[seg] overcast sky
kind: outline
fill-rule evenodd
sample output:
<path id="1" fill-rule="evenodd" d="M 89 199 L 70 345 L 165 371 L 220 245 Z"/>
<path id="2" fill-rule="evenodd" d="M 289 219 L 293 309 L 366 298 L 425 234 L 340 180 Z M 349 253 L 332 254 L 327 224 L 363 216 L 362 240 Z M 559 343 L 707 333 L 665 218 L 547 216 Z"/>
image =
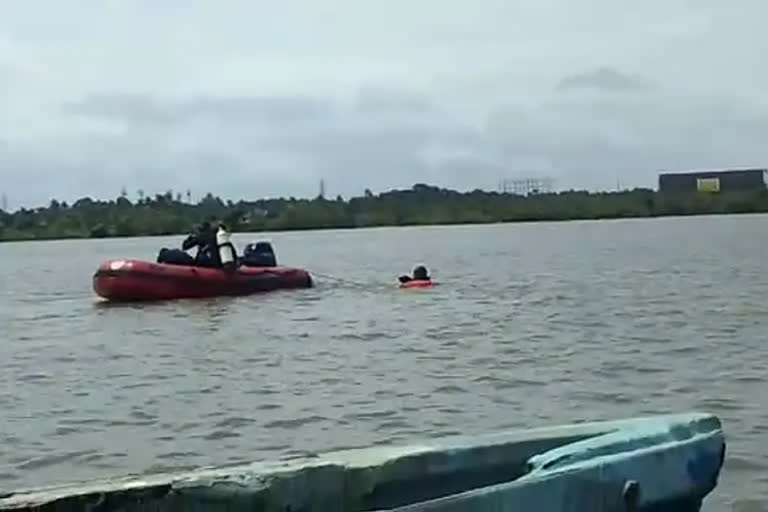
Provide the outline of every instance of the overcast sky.
<path id="1" fill-rule="evenodd" d="M 763 0 L 646 0 L 640 3 L 611 0 L 389 0 L 385 1 L 317 0 L 208 0 L 0 0 L 0 189 L 12 207 L 47 203 L 50 198 L 116 197 L 124 185 L 132 197 L 139 188 L 149 193 L 190 188 L 196 197 L 209 190 L 228 198 L 316 194 L 320 178 L 325 178 L 327 194 L 346 196 L 425 182 L 458 189 L 495 188 L 501 178 L 552 176 L 557 188 L 609 189 L 617 186 L 655 186 L 658 169 L 768 165 L 768 39 L 763 35 L 768 3 Z"/>

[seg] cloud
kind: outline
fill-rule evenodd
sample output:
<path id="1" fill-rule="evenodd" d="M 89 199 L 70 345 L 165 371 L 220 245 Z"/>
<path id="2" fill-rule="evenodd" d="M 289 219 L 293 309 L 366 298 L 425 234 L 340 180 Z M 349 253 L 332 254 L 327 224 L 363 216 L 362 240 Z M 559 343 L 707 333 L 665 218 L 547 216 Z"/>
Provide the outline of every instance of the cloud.
<path id="1" fill-rule="evenodd" d="M 438 105 L 422 93 L 389 89 L 363 89 L 346 101 L 299 96 L 236 98 L 201 97 L 182 101 L 162 101 L 139 95 L 92 95 L 64 107 L 68 116 L 107 119 L 124 127 L 120 132 L 93 133 L 60 149 L 71 155 L 55 163 L 40 156 L 31 159 L 29 154 L 15 165 L 30 168 L 38 184 L 48 175 L 65 173 L 81 177 L 82 192 L 117 194 L 121 186 L 148 191 L 193 189 L 198 196 L 210 190 L 228 197 L 272 195 L 315 195 L 321 177 L 329 193 L 358 194 L 365 188 L 378 190 L 425 181 L 463 189 L 494 188 L 501 178 L 528 176 L 555 178 L 555 184 L 565 188 L 610 188 L 618 181 L 628 186 L 654 186 L 657 170 L 738 165 L 759 165 L 768 159 L 760 137 L 768 131 L 768 115 L 745 102 L 681 95 L 662 89 L 620 89 L 619 94 L 573 95 L 558 89 L 534 102 L 521 98 L 490 107 L 479 125 L 454 115 L 449 105 Z M 54 178 L 48 181 L 49 188 L 76 193 L 78 189 Z"/>
<path id="2" fill-rule="evenodd" d="M 357 91 L 356 106 L 361 112 L 378 113 L 395 113 L 399 115 L 408 115 L 419 116 L 436 112 L 435 106 L 425 95 L 400 89 L 376 86 L 364 86 Z"/>
<path id="3" fill-rule="evenodd" d="M 81 100 L 62 104 L 62 110 L 67 113 L 89 117 L 97 117 L 124 122 L 156 124 L 181 121 L 180 113 L 172 106 L 161 104 L 146 94 L 91 94 Z"/>
<path id="4" fill-rule="evenodd" d="M 15 78 L 17 71 L 13 66 L 7 64 L 0 61 L 0 87 L 6 88 L 9 82 Z"/>
<path id="5" fill-rule="evenodd" d="M 122 186 L 147 192 L 191 188 L 197 196 L 209 191 L 229 197 L 272 195 L 314 196 L 322 177 L 329 194 L 352 194 L 421 182 L 464 188 L 494 188 L 501 177 L 552 176 L 557 187 L 609 188 L 619 180 L 627 186 L 654 186 L 658 169 L 767 164 L 768 150 L 761 139 L 768 130 L 765 91 L 768 86 L 768 68 L 762 65 L 768 46 L 759 35 L 767 4 L 754 0 L 731 5 L 712 0 L 669 2 L 652 0 L 627 7 L 608 0 L 583 0 L 577 10 L 563 0 L 487 1 L 480 10 L 472 1 L 408 3 L 398 0 L 375 6 L 301 0 L 264 4 L 233 0 L 223 7 L 205 3 L 161 4 L 139 0 L 124 4 L 69 3 L 53 6 L 44 21 L 30 4 L 10 4 L 0 22 L 0 110 L 0 138 L 6 142 L 0 161 L 0 188 L 14 204 L 44 202 L 53 196 L 116 196 Z"/>
<path id="6" fill-rule="evenodd" d="M 204 97 L 181 101 L 162 101 L 146 94 L 101 94 L 90 94 L 82 100 L 63 104 L 63 109 L 65 113 L 89 117 L 98 117 L 130 123 L 150 124 L 175 124 L 192 121 L 198 118 L 206 118 L 223 119 L 229 122 L 241 120 L 258 122 L 275 122 L 298 121 L 315 118 L 328 114 L 328 104 L 322 100 L 309 97 Z"/>
<path id="7" fill-rule="evenodd" d="M 410 174 L 416 179 L 432 178 L 439 181 L 441 176 L 427 176 L 430 167 L 420 154 L 432 141 L 447 140 L 468 130 L 437 109 L 423 96 L 405 91 L 364 87 L 351 101 L 322 100 L 305 96 L 233 98 L 201 97 L 190 100 L 163 103 L 145 96 L 98 94 L 64 106 L 68 115 L 110 119 L 127 127 L 119 137 L 102 137 L 95 147 L 106 161 L 107 155 L 122 155 L 118 162 L 130 162 L 138 168 L 147 166 L 146 157 L 155 163 L 166 162 L 168 166 L 185 165 L 180 175 L 204 187 L 205 166 L 192 164 L 196 160 L 227 159 L 228 174 L 225 184 L 210 183 L 212 187 L 229 194 L 236 194 L 244 189 L 241 184 L 253 175 L 249 189 L 258 190 L 263 179 L 272 189 L 278 177 L 291 187 L 279 187 L 279 193 L 289 194 L 292 186 L 300 194 L 314 194 L 320 179 L 325 178 L 344 194 L 360 193 L 364 187 L 383 188 L 410 185 Z M 170 177 L 158 172 L 153 181 L 170 187 Z M 103 165 L 113 171 L 125 165 L 104 161 Z M 210 170 L 219 175 L 223 166 L 216 166 Z M 95 151 L 81 148 L 88 155 Z"/>
<path id="8" fill-rule="evenodd" d="M 560 80 L 557 86 L 557 90 L 564 91 L 572 89 L 595 89 L 599 91 L 639 91 L 649 89 L 650 85 L 638 77 L 624 74 L 610 67 L 605 67 L 583 73 L 567 76 Z"/>

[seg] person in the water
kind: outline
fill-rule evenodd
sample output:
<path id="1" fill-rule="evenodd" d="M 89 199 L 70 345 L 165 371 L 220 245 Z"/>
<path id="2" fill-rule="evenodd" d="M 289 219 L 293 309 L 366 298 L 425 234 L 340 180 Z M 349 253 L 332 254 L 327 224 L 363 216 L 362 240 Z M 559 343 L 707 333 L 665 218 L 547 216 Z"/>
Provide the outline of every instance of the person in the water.
<path id="1" fill-rule="evenodd" d="M 431 281 L 431 278 L 426 267 L 422 265 L 420 265 L 414 268 L 412 276 L 406 275 L 401 275 L 398 279 L 400 283 L 406 283 L 412 281 Z"/>

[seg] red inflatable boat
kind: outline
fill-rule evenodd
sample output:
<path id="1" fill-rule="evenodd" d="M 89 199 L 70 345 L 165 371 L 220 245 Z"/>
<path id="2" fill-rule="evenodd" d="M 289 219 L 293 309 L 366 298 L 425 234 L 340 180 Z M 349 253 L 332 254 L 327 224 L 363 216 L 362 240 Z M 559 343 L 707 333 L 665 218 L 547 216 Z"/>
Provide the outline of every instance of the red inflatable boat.
<path id="1" fill-rule="evenodd" d="M 167 264 L 161 264 L 138 260 L 110 260 L 101 264 L 93 277 L 93 288 L 96 294 L 105 299 L 116 301 L 161 300 L 184 298 L 198 298 L 220 296 L 236 296 L 280 289 L 309 288 L 313 285 L 311 277 L 306 270 L 280 266 L 272 267 L 254 267 L 242 266 L 231 273 L 221 269 Z"/>

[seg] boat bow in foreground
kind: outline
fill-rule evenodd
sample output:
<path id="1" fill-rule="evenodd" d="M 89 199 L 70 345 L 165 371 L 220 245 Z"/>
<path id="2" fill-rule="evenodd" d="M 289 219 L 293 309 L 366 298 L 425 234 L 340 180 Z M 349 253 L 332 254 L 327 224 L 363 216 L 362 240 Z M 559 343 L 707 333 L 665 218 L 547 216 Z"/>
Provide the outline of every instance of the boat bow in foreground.
<path id="1" fill-rule="evenodd" d="M 360 511 L 441 512 L 475 511 L 588 512 L 640 511 L 653 512 L 698 512 L 704 497 L 715 488 L 724 458 L 725 442 L 719 419 L 709 414 L 692 413 L 504 432 L 481 436 L 444 438 L 404 447 L 379 447 L 338 451 L 315 457 L 224 468 L 205 469 L 184 473 L 124 478 L 6 494 L 0 498 L 0 510 L 75 511 L 84 510 L 117 511 L 156 510 L 354 512 Z"/>

